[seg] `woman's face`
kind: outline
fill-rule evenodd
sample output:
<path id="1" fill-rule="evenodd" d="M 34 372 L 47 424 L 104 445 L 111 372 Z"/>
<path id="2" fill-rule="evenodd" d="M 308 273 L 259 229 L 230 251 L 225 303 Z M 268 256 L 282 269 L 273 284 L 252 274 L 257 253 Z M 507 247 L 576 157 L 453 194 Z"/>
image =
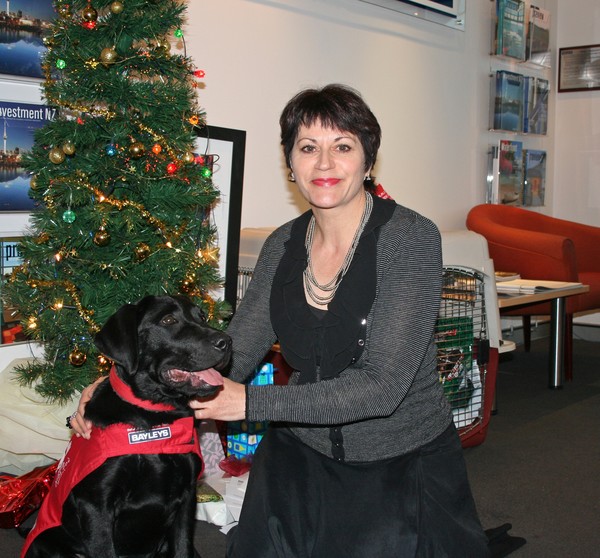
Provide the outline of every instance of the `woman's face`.
<path id="1" fill-rule="evenodd" d="M 365 154 L 359 139 L 351 133 L 324 127 L 317 122 L 310 126 L 301 126 L 291 153 L 291 168 L 301 193 L 313 207 L 325 209 L 343 206 L 356 200 L 358 195 L 362 196 L 364 191 L 363 183 L 365 175 Z"/>

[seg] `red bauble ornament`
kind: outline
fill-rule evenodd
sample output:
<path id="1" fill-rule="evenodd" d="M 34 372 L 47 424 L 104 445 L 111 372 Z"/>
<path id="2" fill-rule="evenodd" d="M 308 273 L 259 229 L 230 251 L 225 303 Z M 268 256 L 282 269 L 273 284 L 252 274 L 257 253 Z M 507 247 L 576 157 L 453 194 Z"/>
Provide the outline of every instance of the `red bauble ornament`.
<path id="1" fill-rule="evenodd" d="M 168 174 L 174 174 L 177 172 L 178 168 L 176 164 L 174 163 L 169 163 L 166 168 Z"/>
<path id="2" fill-rule="evenodd" d="M 82 23 L 82 25 L 85 29 L 92 30 L 96 27 L 97 24 L 96 21 L 86 21 Z"/>
<path id="3" fill-rule="evenodd" d="M 198 78 L 204 78 L 205 76 L 205 71 L 203 70 L 195 70 L 194 72 L 194 76 Z"/>

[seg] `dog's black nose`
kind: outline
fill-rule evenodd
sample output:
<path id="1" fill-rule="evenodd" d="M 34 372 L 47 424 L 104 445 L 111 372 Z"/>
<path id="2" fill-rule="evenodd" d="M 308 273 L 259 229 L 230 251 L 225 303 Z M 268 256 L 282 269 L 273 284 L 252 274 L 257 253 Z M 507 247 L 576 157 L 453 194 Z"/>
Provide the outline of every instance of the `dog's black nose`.
<path id="1" fill-rule="evenodd" d="M 213 345 L 216 349 L 224 352 L 229 350 L 229 349 L 231 345 L 231 338 L 228 336 L 223 336 L 220 336 L 213 340 Z"/>

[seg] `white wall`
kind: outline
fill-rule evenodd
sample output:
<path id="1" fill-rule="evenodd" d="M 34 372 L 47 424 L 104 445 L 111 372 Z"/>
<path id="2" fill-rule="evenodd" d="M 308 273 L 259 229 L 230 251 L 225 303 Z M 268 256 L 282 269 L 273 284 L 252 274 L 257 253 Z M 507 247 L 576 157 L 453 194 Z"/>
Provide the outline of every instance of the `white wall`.
<path id="1" fill-rule="evenodd" d="M 553 209 L 556 216 L 593 225 L 600 226 L 600 91 L 557 93 L 555 120 L 556 127 L 555 148 L 558 155 L 558 163 L 555 168 L 555 203 Z M 596 0 L 571 0 L 567 2 L 563 0 L 558 6 L 558 48 L 600 44 L 600 2 Z"/>
<path id="2" fill-rule="evenodd" d="M 209 124 L 246 130 L 247 142 L 242 227 L 275 226 L 295 216 L 304 208 L 292 185 L 287 182 L 279 144 L 278 116 L 286 101 L 302 87 L 338 81 L 358 87 L 378 117 L 383 127 L 383 141 L 375 176 L 398 201 L 431 217 L 443 230 L 462 229 L 468 208 L 483 201 L 487 147 L 500 137 L 487 132 L 489 106 L 490 34 L 494 2 L 487 0 L 467 0 L 466 32 L 460 32 L 355 0 L 188 0 L 188 23 L 185 29 L 187 52 L 207 74 L 199 93 L 199 104 L 206 109 Z M 549 150 L 548 205 L 541 212 L 600 226 L 600 131 L 600 91 L 553 94 L 547 139 L 528 139 L 532 146 Z M 600 43 L 600 5 L 597 0 L 540 0 L 535 3 L 552 10 L 554 47 Z M 0 81 L 0 99 L 39 102 L 39 90 L 35 83 L 6 84 Z M 0 232 L 17 232 L 27 223 L 23 215 L 0 214 Z M 551 77 L 554 92 L 557 55 Z"/>
<path id="3" fill-rule="evenodd" d="M 488 143 L 498 141 L 500 135 L 488 133 L 491 18 L 495 4 L 488 0 L 467 0 L 466 32 L 460 32 L 355 0 L 192 0 L 189 4 L 185 43 L 196 65 L 206 71 L 205 88 L 199 91 L 199 102 L 206 110 L 209 124 L 247 130 L 247 142 L 242 227 L 274 226 L 296 216 L 303 207 L 298 201 L 293 185 L 288 184 L 279 146 L 278 117 L 286 101 L 302 87 L 342 81 L 359 89 L 383 125 L 383 142 L 375 174 L 396 200 L 432 218 L 442 230 L 463 229 L 468 208 L 483 201 Z M 548 149 L 550 162 L 553 158 L 552 119 L 548 138 L 529 138 L 532 147 Z M 553 213 L 552 172 L 548 173 L 548 206 L 540 211 Z M 535 2 L 556 14 L 558 0 Z M 585 0 L 569 0 L 569 10 L 574 5 Z"/>

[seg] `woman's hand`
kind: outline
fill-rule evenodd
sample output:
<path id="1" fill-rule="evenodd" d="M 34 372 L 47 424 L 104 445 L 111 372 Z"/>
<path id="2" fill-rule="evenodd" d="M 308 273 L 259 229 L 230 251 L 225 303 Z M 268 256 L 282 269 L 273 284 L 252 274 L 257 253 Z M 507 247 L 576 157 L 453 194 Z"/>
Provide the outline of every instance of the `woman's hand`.
<path id="1" fill-rule="evenodd" d="M 83 389 L 79 402 L 77 410 L 71 415 L 69 422 L 76 436 L 80 436 L 86 439 L 90 438 L 92 423 L 84 418 L 85 414 L 85 407 L 91 398 L 96 388 L 107 376 L 102 376 L 93 383 Z"/>
<path id="2" fill-rule="evenodd" d="M 200 399 L 194 399 L 190 402 L 190 406 L 195 412 L 195 417 L 201 420 L 210 419 L 225 421 L 244 420 L 246 411 L 246 394 L 245 385 L 234 382 L 224 377 L 224 383 L 221 389 L 214 395 L 208 398 Z"/>

